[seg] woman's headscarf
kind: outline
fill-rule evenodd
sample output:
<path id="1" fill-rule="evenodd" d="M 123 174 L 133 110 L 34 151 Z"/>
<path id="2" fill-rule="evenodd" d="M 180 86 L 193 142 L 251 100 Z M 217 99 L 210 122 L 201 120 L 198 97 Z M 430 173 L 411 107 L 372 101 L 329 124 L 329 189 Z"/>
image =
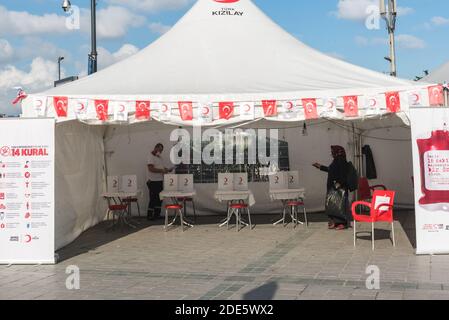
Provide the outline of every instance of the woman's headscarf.
<path id="1" fill-rule="evenodd" d="M 345 149 L 341 146 L 340 146 L 335 145 L 331 146 L 331 151 L 333 158 L 338 158 L 340 157 L 346 159 L 346 154 Z"/>

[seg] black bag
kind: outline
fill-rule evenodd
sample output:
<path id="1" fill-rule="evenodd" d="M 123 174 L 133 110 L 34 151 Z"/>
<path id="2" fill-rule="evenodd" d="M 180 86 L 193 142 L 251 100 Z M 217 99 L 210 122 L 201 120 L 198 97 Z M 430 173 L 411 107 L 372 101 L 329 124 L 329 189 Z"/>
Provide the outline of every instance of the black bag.
<path id="1" fill-rule="evenodd" d="M 345 196 L 345 190 L 340 188 L 338 189 L 334 187 L 329 190 L 326 196 L 325 210 L 327 215 L 330 216 L 338 217 L 345 220 L 347 219 L 346 211 Z"/>
<path id="2" fill-rule="evenodd" d="M 347 185 L 348 189 L 352 192 L 358 189 L 358 184 L 359 176 L 357 171 L 352 162 L 348 162 L 347 171 Z"/>

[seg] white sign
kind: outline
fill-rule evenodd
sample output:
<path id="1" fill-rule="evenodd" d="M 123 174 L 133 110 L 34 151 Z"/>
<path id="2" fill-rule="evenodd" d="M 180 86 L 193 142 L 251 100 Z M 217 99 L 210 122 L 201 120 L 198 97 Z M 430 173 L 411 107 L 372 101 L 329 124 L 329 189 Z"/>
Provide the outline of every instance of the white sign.
<path id="1" fill-rule="evenodd" d="M 299 182 L 299 172 L 297 171 L 289 171 L 288 174 L 288 188 L 291 189 L 300 189 Z"/>
<path id="2" fill-rule="evenodd" d="M 135 175 L 126 175 L 121 177 L 121 190 L 119 191 L 126 193 L 133 193 L 137 192 L 137 176 Z"/>
<path id="3" fill-rule="evenodd" d="M 232 191 L 234 187 L 234 181 L 233 183 L 234 175 L 233 173 L 219 173 L 218 176 L 218 190 L 223 191 Z"/>
<path id="4" fill-rule="evenodd" d="M 248 173 L 234 173 L 234 178 L 233 176 L 234 184 L 234 190 L 239 191 L 248 191 Z"/>
<path id="5" fill-rule="evenodd" d="M 49 264 L 55 263 L 54 206 L 54 197 L 55 123 L 55 119 L 13 119 L 13 120 L 0 120 L 0 258 L 0 264 L 34 264 L 38 263 Z"/>
<path id="6" fill-rule="evenodd" d="M 168 174 L 164 175 L 164 191 L 178 191 L 178 175 L 174 174 Z"/>
<path id="7" fill-rule="evenodd" d="M 417 254 L 440 254 L 449 253 L 449 120 L 449 109 L 440 107 L 435 108 L 429 107 L 411 108 L 412 139 L 415 193 L 415 199 Z"/>
<path id="8" fill-rule="evenodd" d="M 107 179 L 107 191 L 113 193 L 118 193 L 119 191 L 119 177 L 117 176 L 108 176 Z"/>
<path id="9" fill-rule="evenodd" d="M 287 172 L 277 172 L 275 173 L 270 175 L 269 178 L 269 189 L 272 190 L 288 189 L 288 177 Z"/>
<path id="10" fill-rule="evenodd" d="M 185 192 L 193 192 L 194 189 L 193 184 L 193 174 L 181 174 L 176 176 L 178 176 L 178 191 Z"/>

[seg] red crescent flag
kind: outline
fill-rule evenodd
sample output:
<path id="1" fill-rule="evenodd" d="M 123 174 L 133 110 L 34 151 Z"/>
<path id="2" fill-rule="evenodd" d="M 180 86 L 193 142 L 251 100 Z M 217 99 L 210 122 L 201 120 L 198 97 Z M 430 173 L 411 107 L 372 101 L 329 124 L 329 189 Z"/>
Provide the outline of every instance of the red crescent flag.
<path id="1" fill-rule="evenodd" d="M 193 120 L 193 103 L 191 102 L 184 102 L 180 101 L 182 102 L 178 102 L 178 105 L 181 118 L 184 121 L 189 121 Z"/>
<path id="2" fill-rule="evenodd" d="M 278 112 L 277 111 L 277 101 L 275 100 L 263 100 L 262 103 L 263 110 L 266 117 L 277 116 Z"/>
<path id="3" fill-rule="evenodd" d="M 358 97 L 356 96 L 345 96 L 347 97 L 343 97 L 344 103 L 344 108 L 345 116 L 350 117 L 357 117 L 358 115 Z"/>
<path id="4" fill-rule="evenodd" d="M 219 119 L 224 119 L 228 120 L 233 116 L 234 112 L 234 103 L 232 102 L 219 102 Z"/>
<path id="5" fill-rule="evenodd" d="M 135 117 L 138 120 L 149 120 L 150 118 L 150 101 L 136 101 Z"/>
<path id="6" fill-rule="evenodd" d="M 400 97 L 399 92 L 387 92 L 389 93 L 385 93 L 386 99 L 386 101 L 387 111 L 391 113 L 395 113 L 400 111 L 401 109 Z"/>
<path id="7" fill-rule="evenodd" d="M 304 108 L 305 119 L 316 119 L 318 118 L 317 105 L 316 99 L 302 99 L 302 103 Z"/>
<path id="8" fill-rule="evenodd" d="M 68 98 L 66 97 L 53 97 L 53 100 L 55 111 L 58 117 L 67 117 L 68 109 Z"/>
<path id="9" fill-rule="evenodd" d="M 440 106 L 444 104 L 444 100 L 443 87 L 442 85 L 435 85 L 437 86 L 432 86 L 428 87 L 429 98 L 429 102 L 430 106 Z"/>
<path id="10" fill-rule="evenodd" d="M 94 102 L 98 120 L 103 121 L 109 120 L 108 119 L 108 112 L 109 100 L 95 100 Z"/>

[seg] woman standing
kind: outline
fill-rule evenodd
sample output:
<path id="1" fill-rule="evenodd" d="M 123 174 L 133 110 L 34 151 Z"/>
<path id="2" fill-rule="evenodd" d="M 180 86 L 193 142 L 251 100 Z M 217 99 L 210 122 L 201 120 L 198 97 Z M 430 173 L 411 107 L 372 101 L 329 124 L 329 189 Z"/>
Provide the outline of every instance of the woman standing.
<path id="1" fill-rule="evenodd" d="M 329 192 L 334 190 L 343 191 L 343 208 L 341 208 L 340 212 L 327 212 L 329 219 L 328 227 L 331 229 L 342 230 L 348 228 L 350 221 L 348 212 L 349 208 L 349 189 L 347 184 L 348 168 L 348 163 L 346 157 L 346 153 L 344 148 L 340 146 L 331 146 L 331 152 L 333 160 L 329 167 L 316 163 L 313 166 L 323 171 L 328 173 L 327 186 L 327 193 L 329 196 Z"/>

